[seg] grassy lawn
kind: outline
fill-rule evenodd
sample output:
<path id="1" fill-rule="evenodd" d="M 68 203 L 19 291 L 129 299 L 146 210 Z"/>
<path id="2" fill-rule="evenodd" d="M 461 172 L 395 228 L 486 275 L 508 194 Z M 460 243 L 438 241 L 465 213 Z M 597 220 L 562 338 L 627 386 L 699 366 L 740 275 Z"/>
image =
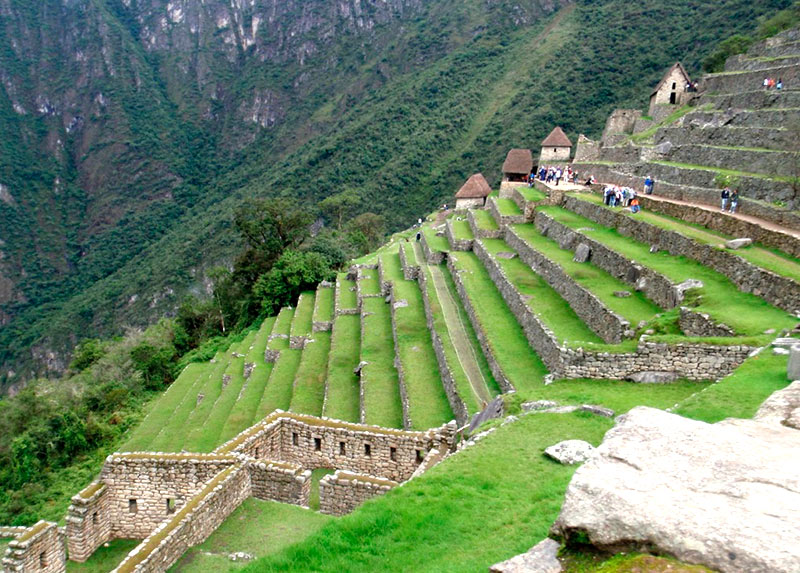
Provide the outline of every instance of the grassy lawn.
<path id="1" fill-rule="evenodd" d="M 589 263 L 578 263 L 573 260 L 574 253 L 570 250 L 560 248 L 558 243 L 541 235 L 533 224 L 512 225 L 513 230 L 531 247 L 557 264 L 578 284 L 591 292 L 600 299 L 603 304 L 629 321 L 634 329 L 641 320 L 648 321 L 663 310 L 649 300 L 640 292 L 601 269 Z M 624 298 L 614 296 L 614 291 L 629 291 L 631 296 Z"/>
<path id="2" fill-rule="evenodd" d="M 335 470 L 326 468 L 319 468 L 312 470 L 312 480 L 309 498 L 309 510 L 318 511 L 320 506 L 320 493 L 319 482 L 327 475 L 335 473 Z"/>
<path id="3" fill-rule="evenodd" d="M 480 229 L 491 231 L 500 229 L 499 227 L 489 211 L 481 209 L 471 211 L 473 215 L 476 225 Z"/>
<path id="4" fill-rule="evenodd" d="M 302 358 L 295 378 L 290 410 L 294 412 L 303 413 L 318 416 L 322 414 L 325 389 L 325 381 L 327 374 L 327 365 L 331 342 L 331 332 L 315 332 L 302 351 Z"/>
<path id="5" fill-rule="evenodd" d="M 466 219 L 459 220 L 451 219 L 451 224 L 454 236 L 458 240 L 470 240 L 474 239 L 474 235 Z"/>
<path id="6" fill-rule="evenodd" d="M 360 270 L 360 276 L 362 277 L 358 282 L 359 293 L 363 296 L 368 295 L 376 295 L 381 293 L 381 287 L 379 277 L 378 269 L 365 268 Z"/>
<path id="7" fill-rule="evenodd" d="M 303 351 L 299 349 L 286 349 L 281 351 L 280 357 L 274 365 L 257 410 L 257 420 L 262 418 L 276 409 L 288 410 L 292 399 L 293 385 Z"/>
<path id="8" fill-rule="evenodd" d="M 521 215 L 522 212 L 516 203 L 512 199 L 506 198 L 499 198 L 495 199 L 498 210 L 502 216 L 510 216 Z"/>
<path id="9" fill-rule="evenodd" d="M 362 307 L 365 314 L 360 359 L 369 363 L 362 368 L 361 383 L 364 387 L 363 395 L 365 411 L 365 423 L 389 427 L 402 427 L 402 410 L 397 373 L 394 364 L 394 353 L 389 305 L 380 298 L 363 299 Z"/>
<path id="10" fill-rule="evenodd" d="M 501 252 L 515 252 L 501 239 L 484 239 L 482 243 L 504 270 L 508 278 L 519 292 L 524 296 L 529 297 L 528 305 L 537 315 L 553 332 L 560 341 L 577 341 L 602 344 L 603 340 L 581 321 L 566 301 L 539 275 L 517 257 L 510 259 L 497 258 L 496 255 Z"/>
<path id="11" fill-rule="evenodd" d="M 346 279 L 346 273 L 341 273 L 337 275 L 336 286 L 336 296 L 338 296 L 339 306 L 340 309 L 353 309 L 357 308 L 357 294 L 355 290 L 350 290 L 356 286 L 354 282 Z"/>
<path id="12" fill-rule="evenodd" d="M 674 408 L 674 412 L 683 416 L 713 423 L 729 417 L 742 418 L 751 418 L 765 399 L 772 393 L 787 386 L 790 382 L 786 375 L 788 357 L 784 355 L 774 355 L 769 347 L 756 356 L 749 358 L 733 373 L 699 393 L 686 399 Z"/>
<path id="13" fill-rule="evenodd" d="M 68 560 L 66 563 L 66 570 L 70 573 L 106 573 L 114 569 L 140 542 L 139 540 L 125 539 L 116 539 L 109 542 L 107 547 L 101 546 L 95 551 L 87 562 L 83 563 L 78 563 Z M 4 547 L 0 548 L 4 551 Z"/>
<path id="14" fill-rule="evenodd" d="M 531 349 L 519 323 L 508 308 L 484 267 L 472 252 L 460 252 L 451 254 L 456 270 L 460 272 L 460 276 L 477 318 L 488 339 L 488 343 L 492 353 L 504 374 L 515 388 L 521 392 L 529 390 L 540 384 L 547 371 L 539 356 Z"/>
<path id="15" fill-rule="evenodd" d="M 368 501 L 353 513 L 330 523 L 302 542 L 274 556 L 251 564 L 247 572 L 283 571 L 358 572 L 395 571 L 465 572 L 484 571 L 492 564 L 527 550 L 546 535 L 561 506 L 564 492 L 575 468 L 558 464 L 541 454 L 544 448 L 565 439 L 583 439 L 597 445 L 612 424 L 611 420 L 592 415 L 578 414 L 559 415 L 542 414 L 526 416 L 513 424 L 499 428 L 476 446 L 446 460 L 419 478 L 378 498 Z"/>
<path id="16" fill-rule="evenodd" d="M 205 542 L 189 549 L 170 571 L 174 573 L 195 573 L 238 571 L 245 567 L 247 563 L 230 561 L 227 556 L 235 552 L 245 552 L 260 558 L 275 554 L 315 533 L 325 525 L 335 520 L 335 518 L 293 505 L 261 500 L 251 498 L 244 501 Z"/>
<path id="17" fill-rule="evenodd" d="M 433 251 L 449 252 L 450 247 L 446 237 L 437 235 L 435 230 L 428 224 L 424 224 L 422 228 L 422 232 L 429 248 Z"/>
<path id="18" fill-rule="evenodd" d="M 312 329 L 312 318 L 314 310 L 315 300 L 315 296 L 314 292 L 304 292 L 299 297 L 294 316 L 290 329 L 291 336 L 306 336 L 310 334 Z"/>
<path id="19" fill-rule="evenodd" d="M 276 335 L 284 335 L 288 336 L 290 333 L 292 322 L 294 317 L 295 309 L 286 307 L 281 309 L 278 315 L 271 334 Z"/>
<path id="20" fill-rule="evenodd" d="M 757 244 L 753 244 L 730 252 L 761 268 L 800 282 L 800 261 L 791 256 L 773 249 Z M 639 218 L 657 227 L 667 230 L 678 232 L 700 243 L 718 247 L 732 237 L 705 228 L 699 225 L 686 222 L 667 215 L 657 214 L 651 211 L 641 211 L 635 215 L 626 210 L 620 212 L 628 216 Z M 579 198 L 597 204 L 603 205 L 601 196 L 590 194 L 574 194 Z M 720 250 L 725 250 L 723 246 Z"/>
<path id="21" fill-rule="evenodd" d="M 546 193 L 535 187 L 520 187 L 516 190 L 528 201 L 534 202 L 538 202 L 543 200 L 547 198 Z"/>
<path id="22" fill-rule="evenodd" d="M 359 378 L 353 371 L 357 366 L 360 360 L 360 317 L 356 315 L 339 315 L 334 321 L 327 373 L 327 394 L 323 414 L 328 417 L 358 423 L 360 415 Z"/>
<path id="23" fill-rule="evenodd" d="M 317 289 L 313 317 L 313 322 L 329 322 L 333 319 L 334 309 L 334 288 L 323 288 L 321 287 Z"/>
<path id="24" fill-rule="evenodd" d="M 619 234 L 616 229 L 609 229 L 581 216 L 558 207 L 544 207 L 543 211 L 561 223 L 573 229 L 582 229 L 586 235 L 628 258 L 663 274 L 671 280 L 678 283 L 691 278 L 701 280 L 704 284 L 698 306 L 694 310 L 707 313 L 715 319 L 728 325 L 742 336 L 759 336 L 766 330 L 774 328 L 778 330 L 794 326 L 797 320 L 787 313 L 770 305 L 753 294 L 741 292 L 728 278 L 690 259 L 671 255 L 663 251 L 650 253 L 649 246 Z"/>

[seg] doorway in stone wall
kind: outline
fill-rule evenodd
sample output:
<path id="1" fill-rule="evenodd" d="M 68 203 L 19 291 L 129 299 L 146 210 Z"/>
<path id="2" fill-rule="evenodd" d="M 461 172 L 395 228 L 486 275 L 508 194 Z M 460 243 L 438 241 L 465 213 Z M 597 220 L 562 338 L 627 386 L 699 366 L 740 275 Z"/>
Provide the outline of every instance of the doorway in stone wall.
<path id="1" fill-rule="evenodd" d="M 317 469 L 312 470 L 310 497 L 309 495 L 309 508 L 314 511 L 318 511 L 320 506 L 319 485 L 320 480 L 325 476 L 334 473 L 336 469 L 330 468 L 317 468 Z"/>

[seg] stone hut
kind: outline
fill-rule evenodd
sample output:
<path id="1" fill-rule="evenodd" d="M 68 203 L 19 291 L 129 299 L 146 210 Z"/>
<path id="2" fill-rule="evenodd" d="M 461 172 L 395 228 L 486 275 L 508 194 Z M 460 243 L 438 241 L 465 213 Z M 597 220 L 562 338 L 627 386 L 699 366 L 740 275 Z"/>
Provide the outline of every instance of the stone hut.
<path id="1" fill-rule="evenodd" d="M 533 168 L 533 159 L 531 150 L 527 149 L 511 149 L 508 153 L 502 168 L 504 176 L 504 180 L 509 181 L 526 181 Z"/>
<path id="2" fill-rule="evenodd" d="M 655 88 L 651 94 L 650 99 L 649 111 L 648 115 L 654 119 L 660 118 L 665 113 L 658 113 L 663 109 L 658 106 L 667 106 L 683 104 L 688 99 L 687 85 L 691 84 L 690 77 L 680 62 L 676 62 L 667 72 Z M 671 108 L 667 109 L 671 112 Z"/>
<path id="3" fill-rule="evenodd" d="M 491 194 L 491 189 L 485 178 L 480 172 L 470 177 L 455 195 L 456 199 L 456 209 L 464 209 L 485 206 L 486 198 Z"/>
<path id="4" fill-rule="evenodd" d="M 541 150 L 539 158 L 539 165 L 550 163 L 564 163 L 569 162 L 571 153 L 572 144 L 560 126 L 556 126 L 541 144 Z"/>

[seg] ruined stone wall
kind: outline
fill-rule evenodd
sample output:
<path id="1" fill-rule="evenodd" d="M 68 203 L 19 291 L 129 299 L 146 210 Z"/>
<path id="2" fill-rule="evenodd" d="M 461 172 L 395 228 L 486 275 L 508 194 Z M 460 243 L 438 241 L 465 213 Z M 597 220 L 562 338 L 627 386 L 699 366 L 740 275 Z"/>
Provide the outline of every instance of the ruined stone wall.
<path id="1" fill-rule="evenodd" d="M 250 494 L 250 482 L 248 469 L 240 464 L 231 467 L 205 485 L 191 501 L 184 511 L 179 511 L 171 520 L 165 521 L 135 549 L 126 558 L 114 571 L 114 573 L 161 573 L 169 569 L 185 552 L 189 548 L 202 542 L 210 536 L 219 526 Z"/>
<path id="2" fill-rule="evenodd" d="M 402 243 L 398 252 L 401 265 L 404 277 L 407 280 L 417 280 L 420 273 L 420 268 L 419 264 L 410 264 L 408 260 L 407 260 L 405 248 Z"/>
<path id="3" fill-rule="evenodd" d="M 682 332 L 687 336 L 706 337 L 730 337 L 735 335 L 735 332 L 727 325 L 713 321 L 708 314 L 695 312 L 685 307 L 680 307 L 679 326 Z"/>
<path id="4" fill-rule="evenodd" d="M 615 109 L 607 120 L 601 139 L 604 145 L 613 145 L 620 140 L 611 136 L 626 136 L 632 134 L 637 120 L 642 116 L 642 111 L 635 109 Z M 576 151 L 576 160 L 578 155 Z"/>
<path id="5" fill-rule="evenodd" d="M 467 219 L 474 236 L 478 239 L 487 238 L 502 238 L 504 234 L 504 229 L 490 230 L 486 230 L 479 227 L 472 211 L 467 212 Z"/>
<path id="6" fill-rule="evenodd" d="M 114 454 L 108 457 L 99 478 L 108 488 L 107 512 L 111 523 L 111 535 L 115 538 L 142 539 L 146 537 L 171 514 L 177 512 L 213 477 L 236 462 L 236 457 L 196 454 L 165 454 L 144 453 L 140 454 Z"/>
<path id="7" fill-rule="evenodd" d="M 51 573 L 61 573 L 66 571 L 66 556 L 63 537 L 56 523 L 40 521 L 38 523 L 21 533 L 8 544 L 5 556 L 2 560 L 3 571 L 9 573 L 25 573 L 34 572 Z"/>
<path id="8" fill-rule="evenodd" d="M 556 263 L 524 241 L 512 228 L 506 228 L 506 241 L 518 254 L 521 260 L 529 266 L 549 284 L 565 300 L 583 322 L 607 343 L 619 343 L 625 338 L 630 338 L 633 334 L 628 321 L 608 308 L 597 296 L 581 286 Z M 475 246 L 475 253 L 484 246 L 480 244 Z"/>
<path id="9" fill-rule="evenodd" d="M 425 260 L 429 264 L 442 264 L 446 258 L 446 253 L 436 250 L 431 249 L 427 241 L 425 234 L 421 232 L 421 237 L 420 241 Z"/>
<path id="10" fill-rule="evenodd" d="M 447 219 L 445 226 L 445 235 L 452 251 L 468 251 L 472 249 L 473 239 L 457 239 L 453 230 L 451 220 Z"/>
<path id="11" fill-rule="evenodd" d="M 68 509 L 66 520 L 66 532 L 69 557 L 72 561 L 85 562 L 98 547 L 112 538 L 112 497 L 107 486 L 101 482 L 94 482 L 71 499 L 72 502 Z"/>
<path id="12" fill-rule="evenodd" d="M 332 515 L 344 515 L 351 512 L 365 501 L 379 495 L 384 494 L 399 484 L 395 481 L 380 479 L 348 472 L 336 471 L 335 473 L 325 476 L 320 482 L 320 512 Z"/>
<path id="13" fill-rule="evenodd" d="M 335 307 L 334 311 L 336 316 L 345 315 L 351 315 L 358 314 L 359 312 L 358 308 L 343 308 L 342 306 L 340 293 L 342 288 L 351 288 L 346 285 L 342 284 L 339 278 L 337 278 L 337 282 L 335 296 Z"/>
<path id="14" fill-rule="evenodd" d="M 495 197 L 489 197 L 488 207 L 494 219 L 501 228 L 509 224 L 525 223 L 526 222 L 524 214 L 516 215 L 502 215 L 499 210 L 496 199 Z"/>
<path id="15" fill-rule="evenodd" d="M 308 507 L 312 474 L 310 470 L 305 470 L 296 464 L 267 460 L 250 462 L 247 467 L 249 472 L 251 496 L 262 500 L 268 500 Z"/>
<path id="16" fill-rule="evenodd" d="M 679 233 L 658 228 L 634 217 L 629 217 L 598 205 L 567 196 L 564 205 L 567 209 L 605 226 L 615 228 L 623 235 L 654 246 L 673 255 L 684 256 L 697 261 L 728 277 L 741 291 L 753 293 L 773 305 L 793 313 L 800 311 L 800 285 L 792 280 L 760 268 L 731 252 L 699 243 Z"/>

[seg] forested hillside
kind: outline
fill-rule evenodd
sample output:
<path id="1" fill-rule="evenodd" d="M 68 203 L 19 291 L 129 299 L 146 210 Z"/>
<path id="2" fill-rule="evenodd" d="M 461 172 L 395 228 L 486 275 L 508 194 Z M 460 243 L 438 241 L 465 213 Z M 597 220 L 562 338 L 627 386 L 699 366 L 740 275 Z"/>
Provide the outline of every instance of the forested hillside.
<path id="1" fill-rule="evenodd" d="M 303 204 L 313 213 L 319 200 L 347 188 L 361 199 L 357 211 L 383 214 L 390 230 L 399 228 L 448 199 L 466 176 L 479 169 L 493 181 L 509 147 L 535 147 L 557 122 L 571 135 L 599 133 L 611 107 L 642 105 L 665 68 L 679 58 L 692 73 L 723 38 L 755 28 L 758 17 L 791 4 L 786 0 L 754 3 L 732 0 L 713 3 L 609 0 L 570 3 L 535 0 L 488 3 L 476 1 L 305 2 L 261 0 L 239 8 L 223 2 L 86 0 L 76 2 L 0 0 L 0 377 L 4 387 L 32 375 L 63 370 L 73 345 L 85 336 L 117 334 L 128 324 L 144 324 L 175 310 L 185 293 L 207 291 L 206 269 L 230 261 L 241 245 L 231 226 L 234 212 L 244 198 L 281 196 Z"/>

